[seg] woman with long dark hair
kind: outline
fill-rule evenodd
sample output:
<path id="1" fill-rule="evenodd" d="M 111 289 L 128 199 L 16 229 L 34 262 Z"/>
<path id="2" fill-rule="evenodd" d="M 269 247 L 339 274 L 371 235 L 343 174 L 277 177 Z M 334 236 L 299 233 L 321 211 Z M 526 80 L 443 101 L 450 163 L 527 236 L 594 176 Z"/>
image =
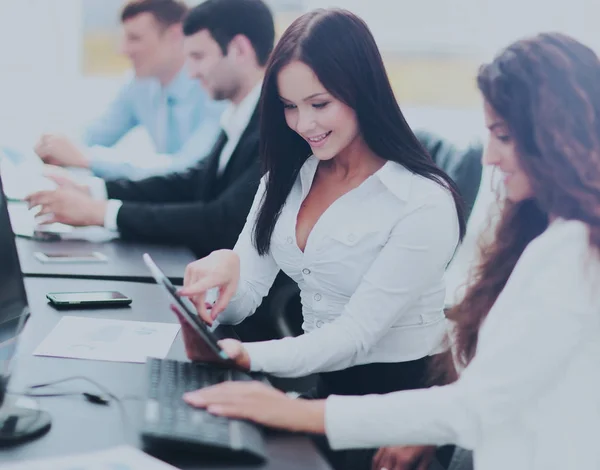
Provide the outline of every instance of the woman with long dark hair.
<path id="1" fill-rule="evenodd" d="M 234 249 L 218 251 L 188 266 L 182 293 L 191 297 L 206 322 L 238 323 L 252 313 L 269 290 L 280 268 L 300 285 L 305 334 L 299 337 L 259 343 L 224 342 L 224 346 L 241 367 L 287 377 L 321 373 L 315 397 L 323 398 L 331 394 L 383 393 L 421 387 L 430 356 L 437 352 L 446 330 L 444 313 L 444 272 L 465 229 L 455 183 L 435 164 L 417 140 L 400 111 L 375 42 L 364 21 L 344 10 L 318 10 L 302 16 L 288 28 L 272 53 L 264 79 L 260 105 L 262 154 L 266 170 L 244 229 Z M 205 305 L 205 290 L 219 286 L 221 295 L 208 314 Z"/>
<path id="2" fill-rule="evenodd" d="M 481 69 L 477 80 L 485 102 L 485 115 L 490 138 L 483 161 L 502 172 L 507 199 L 493 241 L 482 248 L 480 264 L 461 303 L 448 315 L 454 322 L 454 363 L 446 365 L 447 382 L 454 381 L 456 364 L 460 378 L 446 386 L 367 397 L 330 397 L 325 401 L 292 400 L 279 392 L 257 384 L 226 384 L 194 393 L 189 402 L 224 415 L 248 418 L 272 426 L 326 434 L 333 448 L 370 447 L 397 444 L 439 444 L 454 443 L 473 450 L 476 470 L 536 470 L 578 468 L 600 468 L 600 449 L 596 443 L 600 430 L 600 299 L 597 288 L 600 279 L 600 60 L 591 49 L 562 34 L 544 34 L 514 43 Z"/>

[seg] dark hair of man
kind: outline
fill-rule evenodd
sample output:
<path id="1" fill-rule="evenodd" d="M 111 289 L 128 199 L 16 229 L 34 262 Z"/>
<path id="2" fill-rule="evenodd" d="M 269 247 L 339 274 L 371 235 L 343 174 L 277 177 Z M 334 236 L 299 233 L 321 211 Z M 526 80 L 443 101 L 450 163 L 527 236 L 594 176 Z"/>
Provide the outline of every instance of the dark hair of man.
<path id="1" fill-rule="evenodd" d="M 165 27 L 168 27 L 182 22 L 184 17 L 188 11 L 188 8 L 184 2 L 175 0 L 132 0 L 127 3 L 122 10 L 121 15 L 121 22 L 123 23 L 143 13 L 150 13 L 158 23 Z"/>
<path id="2" fill-rule="evenodd" d="M 235 36 L 240 35 L 247 37 L 254 49 L 259 65 L 265 65 L 274 46 L 275 34 L 274 20 L 271 12 L 266 4 L 261 0 L 207 0 L 190 10 L 183 23 L 183 31 L 186 36 L 191 36 L 203 30 L 207 30 L 219 45 L 224 55 L 227 54 L 228 45 Z"/>

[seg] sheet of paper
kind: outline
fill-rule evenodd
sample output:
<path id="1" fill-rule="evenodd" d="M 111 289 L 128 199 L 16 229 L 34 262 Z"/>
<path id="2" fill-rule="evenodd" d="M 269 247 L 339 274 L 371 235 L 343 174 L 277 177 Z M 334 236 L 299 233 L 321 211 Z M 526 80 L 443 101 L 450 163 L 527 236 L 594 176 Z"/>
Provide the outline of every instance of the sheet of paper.
<path id="1" fill-rule="evenodd" d="M 32 168 L 43 168 L 44 164 L 40 157 L 36 155 L 32 148 L 24 149 L 19 146 L 10 146 L 2 145 L 0 148 L 0 160 L 5 158 L 11 161 L 14 166 L 26 165 Z"/>
<path id="2" fill-rule="evenodd" d="M 15 235 L 29 238 L 34 237 L 34 232 L 56 234 L 63 240 L 80 240 L 101 243 L 110 241 L 117 238 L 119 233 L 110 231 L 102 227 L 75 227 L 59 223 L 55 223 L 46 225 L 38 225 L 35 220 L 35 214 L 33 210 L 29 210 L 26 204 L 21 202 L 9 202 L 8 207 L 11 224 Z"/>
<path id="3" fill-rule="evenodd" d="M 42 175 L 43 168 L 36 165 L 32 165 L 27 163 L 16 165 L 8 158 L 2 158 L 0 161 L 0 173 L 2 176 L 3 188 L 7 198 L 17 200 L 22 200 L 28 195 L 41 190 L 51 190 L 56 188 L 56 183 Z"/>
<path id="4" fill-rule="evenodd" d="M 8 210 L 12 228 L 15 235 L 32 238 L 35 232 L 38 228 L 35 220 L 35 216 L 33 211 L 28 209 L 27 204 L 20 202 L 8 202 Z M 74 227 L 58 223 L 42 226 L 41 231 L 63 235 L 73 231 Z"/>
<path id="5" fill-rule="evenodd" d="M 105 361 L 140 363 L 145 363 L 147 357 L 165 358 L 180 328 L 179 324 L 119 320 L 69 316 L 64 316 L 55 327 L 36 349 L 33 355 Z"/>
<path id="6" fill-rule="evenodd" d="M 177 470 L 176 468 L 150 456 L 142 451 L 130 446 L 120 446 L 101 451 L 92 452 L 61 457 L 46 458 L 42 459 L 25 461 L 13 464 L 2 465 L 2 470 Z"/>
<path id="7" fill-rule="evenodd" d="M 101 227 L 94 226 L 92 227 L 71 227 L 71 230 L 60 234 L 60 238 L 63 240 L 80 240 L 99 243 L 109 242 L 119 237 L 118 232 L 113 232 Z M 54 224 L 50 224 L 51 231 L 54 231 Z M 42 227 L 41 231 L 46 231 Z M 41 229 L 38 225 L 38 231 Z"/>

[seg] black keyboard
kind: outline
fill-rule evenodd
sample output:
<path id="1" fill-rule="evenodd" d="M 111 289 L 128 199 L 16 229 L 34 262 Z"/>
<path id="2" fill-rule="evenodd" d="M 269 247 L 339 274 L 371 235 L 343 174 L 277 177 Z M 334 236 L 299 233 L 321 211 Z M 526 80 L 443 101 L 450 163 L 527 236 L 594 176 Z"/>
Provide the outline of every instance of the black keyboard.
<path id="1" fill-rule="evenodd" d="M 180 451 L 209 454 L 219 454 L 252 463 L 262 463 L 266 458 L 264 438 L 260 427 L 249 422 L 214 416 L 204 410 L 194 408 L 186 404 L 182 398 L 184 393 L 230 380 L 241 381 L 253 380 L 254 378 L 243 372 L 210 365 L 164 359 L 148 358 L 146 365 L 147 373 L 147 397 L 145 405 L 141 435 L 143 441 L 150 451 L 154 449 Z"/>

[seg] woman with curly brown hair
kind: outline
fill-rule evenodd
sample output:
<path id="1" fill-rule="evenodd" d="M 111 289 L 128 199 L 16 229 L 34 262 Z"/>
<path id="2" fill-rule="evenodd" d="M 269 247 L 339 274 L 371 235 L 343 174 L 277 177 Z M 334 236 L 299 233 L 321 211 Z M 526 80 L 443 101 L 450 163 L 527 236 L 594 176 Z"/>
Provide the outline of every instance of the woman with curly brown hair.
<path id="1" fill-rule="evenodd" d="M 600 366 L 600 295 L 595 292 L 600 282 L 600 61 L 593 50 L 561 34 L 543 34 L 513 44 L 480 70 L 477 82 L 484 98 L 486 124 L 491 134 L 483 161 L 503 173 L 506 200 L 493 242 L 482 248 L 481 261 L 462 302 L 448 315 L 455 325 L 453 351 L 460 377 L 448 386 L 362 397 L 333 396 L 322 402 L 295 400 L 259 384 L 230 383 L 197 392 L 188 401 L 217 414 L 247 418 L 275 427 L 326 434 L 333 448 L 373 447 L 402 444 L 456 444 L 473 450 L 476 470 L 600 469 Z M 448 365 L 447 376 L 454 381 L 454 366 Z"/>

